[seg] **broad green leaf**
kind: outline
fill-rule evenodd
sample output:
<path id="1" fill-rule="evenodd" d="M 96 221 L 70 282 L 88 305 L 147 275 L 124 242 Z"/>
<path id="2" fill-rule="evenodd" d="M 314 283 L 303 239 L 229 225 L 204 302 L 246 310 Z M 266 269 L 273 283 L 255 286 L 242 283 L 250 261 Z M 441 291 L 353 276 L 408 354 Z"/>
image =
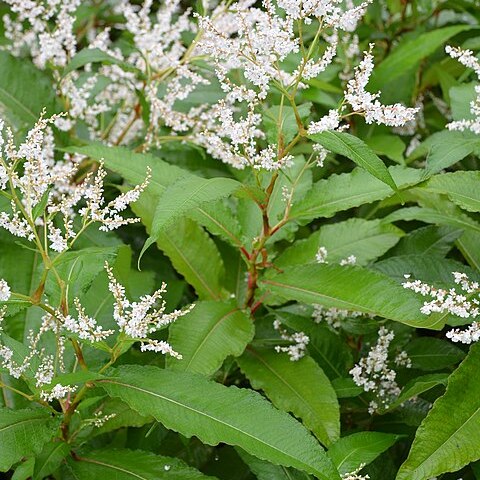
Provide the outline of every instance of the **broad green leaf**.
<path id="1" fill-rule="evenodd" d="M 39 453 L 42 448 L 54 435 L 58 427 L 58 422 L 50 416 L 48 410 L 40 409 L 11 410 L 6 408 L 0 408 L 0 471 L 5 472 L 9 470 L 11 466 L 25 456 Z"/>
<path id="2" fill-rule="evenodd" d="M 65 151 L 85 155 L 97 161 L 103 161 L 107 168 L 119 174 L 130 183 L 135 184 L 140 184 L 145 180 L 148 168 L 150 168 L 152 176 L 146 191 L 157 197 L 163 194 L 166 188 L 182 177 L 186 177 L 192 175 L 187 171 L 170 164 L 151 154 L 142 154 L 136 153 L 124 147 L 111 147 L 96 143 L 92 143 L 84 146 L 72 146 L 63 150 Z"/>
<path id="3" fill-rule="evenodd" d="M 170 326 L 169 333 L 169 343 L 183 356 L 181 360 L 167 358 L 167 366 L 176 371 L 186 371 L 208 375 L 215 373 L 221 366 L 226 357 L 230 355 L 237 356 L 242 354 L 246 346 L 254 336 L 254 327 L 251 318 L 244 312 L 237 307 L 234 301 L 224 302 L 207 301 L 197 303 L 192 311 Z"/>
<path id="4" fill-rule="evenodd" d="M 224 297 L 223 287 L 224 265 L 218 249 L 213 241 L 203 229 L 193 221 L 187 218 L 182 218 L 166 231 L 160 234 L 157 244 L 159 249 L 163 251 L 170 259 L 174 267 L 196 291 L 201 299 L 213 299 L 218 300 Z M 149 233 L 152 220 L 154 205 L 150 195 L 143 195 L 132 207 L 135 214 L 140 217 Z"/>
<path id="5" fill-rule="evenodd" d="M 328 455 L 342 475 L 356 470 L 363 464 L 367 465 L 377 458 L 382 453 L 392 446 L 400 437 L 394 434 L 366 431 L 349 435 L 341 438 L 329 448 Z"/>
<path id="6" fill-rule="evenodd" d="M 45 445 L 41 453 L 36 457 L 34 471 L 32 476 L 32 480 L 41 480 L 47 477 L 58 469 L 63 461 L 70 451 L 71 446 L 61 440 L 57 442 L 52 442 Z"/>
<path id="7" fill-rule="evenodd" d="M 309 220 L 320 217 L 331 217 L 337 212 L 387 198 L 394 193 L 390 187 L 381 181 L 375 178 L 363 169 L 356 169 L 349 174 L 332 175 L 327 179 L 318 181 L 304 198 L 292 207 L 291 218 L 302 220 Z M 420 170 L 396 166 L 388 169 L 399 189 L 412 186 L 422 181 L 424 173 Z"/>
<path id="8" fill-rule="evenodd" d="M 449 374 L 445 373 L 440 373 L 436 374 L 430 374 L 417 377 L 413 379 L 405 385 L 397 399 L 388 406 L 388 411 L 395 408 L 405 402 L 439 385 L 446 385 Z"/>
<path id="9" fill-rule="evenodd" d="M 408 207 L 406 208 L 398 209 L 388 216 L 384 217 L 384 221 L 389 223 L 401 220 L 406 221 L 411 221 L 415 220 L 440 225 L 445 225 L 460 229 L 468 229 L 476 233 L 480 233 L 480 225 L 471 218 L 465 214 L 462 214 L 460 211 L 456 212 L 452 211 L 448 212 L 440 211 L 432 208 L 424 207 Z"/>
<path id="10" fill-rule="evenodd" d="M 181 179 L 166 189 L 162 196 L 158 199 L 158 203 L 153 216 L 150 235 L 141 251 L 140 258 L 148 247 L 157 241 L 162 233 L 176 220 L 180 218 L 190 211 L 207 203 L 229 196 L 240 186 L 239 182 L 232 179 L 218 177 L 210 179 L 206 179 L 198 177 L 188 177 L 190 178 Z"/>
<path id="11" fill-rule="evenodd" d="M 480 249 L 477 248 L 480 243 L 480 232 L 475 231 L 471 230 L 465 230 L 461 236 L 455 241 L 456 245 L 470 266 L 474 268 L 478 271 L 480 271 Z"/>
<path id="12" fill-rule="evenodd" d="M 311 473 L 323 480 L 339 480 L 339 476 L 333 467 L 320 446 L 304 427 L 287 414 L 274 409 L 265 399 L 250 390 L 227 387 L 207 380 L 199 375 L 144 366 L 123 366 L 116 370 L 116 376 L 98 383 L 112 396 L 120 398 L 141 414 L 152 415 L 167 428 L 177 431 L 186 437 L 197 436 L 203 443 L 215 445 L 221 442 L 237 446 L 262 459 L 281 465 L 294 467 Z"/>
<path id="13" fill-rule="evenodd" d="M 430 175 L 439 172 L 444 169 L 448 168 L 461 160 L 471 153 L 480 146 L 480 139 L 474 133 L 444 130 L 435 133 L 426 139 L 409 157 L 409 161 L 412 161 L 423 156 L 427 156 L 426 174 Z"/>
<path id="14" fill-rule="evenodd" d="M 47 111 L 47 115 L 54 113 L 56 100 L 53 83 L 46 73 L 39 70 L 28 60 L 23 58 L 16 58 L 5 51 L 0 51 L 0 63 L 2 67 L 0 71 L 0 104 L 2 113 L 10 122 L 19 127 L 28 126 L 32 126 L 38 119 L 44 107 Z"/>
<path id="15" fill-rule="evenodd" d="M 16 466 L 15 470 L 10 480 L 30 480 L 32 477 L 34 469 L 35 461 L 35 457 L 31 457 L 26 459 L 22 462 Z"/>
<path id="16" fill-rule="evenodd" d="M 380 134 L 365 139 L 365 143 L 378 155 L 384 155 L 400 164 L 406 164 L 403 155 L 406 148 L 406 146 L 399 136 L 386 134 Z"/>
<path id="17" fill-rule="evenodd" d="M 397 321 L 411 326 L 437 329 L 442 328 L 444 322 L 435 316 L 428 316 L 421 313 L 420 309 L 423 303 L 414 293 L 404 289 L 401 285 L 385 275 L 361 267 L 343 266 L 323 264 L 313 265 L 309 265 L 286 268 L 283 272 L 262 281 L 264 288 L 289 300 L 293 300 L 310 304 L 320 304 L 326 307 L 333 307 L 353 311 L 358 311 Z"/>
<path id="18" fill-rule="evenodd" d="M 477 94 L 475 88 L 477 84 L 473 82 L 459 85 L 451 87 L 449 91 L 451 102 L 452 119 L 455 120 L 470 119 L 474 119 L 475 115 L 471 111 L 471 102 L 475 101 Z"/>
<path id="19" fill-rule="evenodd" d="M 205 475 L 185 463 L 180 459 L 162 456 L 149 452 L 138 450 L 116 449 L 101 449 L 77 454 L 75 458 L 69 458 L 67 464 L 72 474 L 72 479 L 79 480 L 107 479 L 124 480 L 205 480 L 214 478 Z"/>
<path id="20" fill-rule="evenodd" d="M 348 398 L 355 397 L 364 392 L 363 388 L 356 385 L 351 377 L 341 378 L 340 377 L 332 380 L 332 385 L 337 395 L 337 398 Z"/>
<path id="21" fill-rule="evenodd" d="M 309 480 L 312 478 L 304 472 L 303 472 L 282 466 L 276 465 L 259 459 L 254 456 L 248 454 L 244 451 L 238 448 L 237 451 L 243 462 L 247 464 L 251 471 L 258 480 Z"/>
<path id="22" fill-rule="evenodd" d="M 397 476 L 397 480 L 421 480 L 434 477 L 447 472 L 453 472 L 458 470 L 469 463 L 480 459 L 480 382 L 478 374 L 478 367 L 480 360 L 480 345 L 473 345 L 468 355 L 455 372 L 449 376 L 446 393 L 436 401 L 417 431 L 408 458 L 401 466 Z"/>
<path id="23" fill-rule="evenodd" d="M 124 70 L 137 72 L 141 72 L 130 64 L 118 59 L 109 54 L 104 51 L 97 48 L 85 48 L 77 53 L 71 60 L 63 71 L 64 76 L 71 72 L 91 63 L 114 64 L 121 66 Z"/>
<path id="24" fill-rule="evenodd" d="M 212 202 L 197 208 L 190 215 L 190 217 L 208 230 L 211 234 L 219 236 L 224 240 L 236 247 L 242 247 L 241 232 L 241 227 L 233 212 L 221 201 Z"/>
<path id="25" fill-rule="evenodd" d="M 400 241 L 393 249 L 391 253 L 394 255 L 407 255 L 411 254 L 443 257 L 447 255 L 449 251 L 453 248 L 455 240 L 462 234 L 462 230 L 446 226 L 436 227 L 438 226 L 426 226 L 415 230 L 403 237 Z"/>
<path id="26" fill-rule="evenodd" d="M 15 239 L 4 231 L 0 231 L 0 277 L 6 280 L 10 286 L 12 292 L 20 293 L 24 295 L 31 295 L 38 286 L 40 279 L 37 266 L 41 263 L 41 257 L 39 253 L 22 248 L 18 243 L 15 243 Z M 25 308 L 30 304 L 25 303 L 21 304 L 9 304 L 7 312 L 10 317 L 5 321 L 4 328 L 9 335 L 17 340 L 23 340 L 24 334 L 31 327 L 27 319 L 35 315 L 31 308 Z"/>
<path id="27" fill-rule="evenodd" d="M 325 247 L 328 253 L 327 258 L 328 263 L 336 263 L 354 254 L 358 265 L 364 265 L 381 256 L 398 242 L 403 235 L 402 231 L 394 226 L 383 223 L 379 220 L 366 220 L 358 218 L 352 218 L 346 221 L 325 225 L 305 239 L 296 241 L 293 245 L 285 250 L 275 261 L 275 265 L 281 268 L 292 265 L 312 263 L 316 262 L 316 255 L 320 247 Z"/>
<path id="28" fill-rule="evenodd" d="M 397 186 L 390 172 L 382 161 L 373 151 L 370 147 L 359 138 L 347 133 L 343 132 L 327 131 L 309 136 L 314 141 L 319 143 L 327 149 L 335 153 L 345 156 L 367 171 L 372 175 L 390 187 L 392 190 L 397 191 Z"/>
<path id="29" fill-rule="evenodd" d="M 444 194 L 448 196 L 450 200 L 463 209 L 472 212 L 480 212 L 480 191 L 479 187 L 480 181 L 480 172 L 476 171 L 457 171 L 459 172 L 448 173 L 437 175 L 431 178 L 422 188 L 430 192 Z"/>
<path id="30" fill-rule="evenodd" d="M 412 368 L 428 371 L 440 370 L 458 364 L 465 356 L 464 352 L 460 348 L 448 341 L 430 337 L 420 337 L 414 339 L 405 345 L 404 349 L 412 363 Z"/>
<path id="31" fill-rule="evenodd" d="M 450 38 L 463 31 L 472 27 L 464 25 L 457 25 L 436 29 L 420 35 L 417 37 L 403 42 L 395 49 L 380 63 L 375 68 L 368 89 L 374 91 L 381 90 L 384 85 L 395 80 L 411 69 L 415 67 L 418 62 L 432 53 L 446 42 Z"/>
<path id="32" fill-rule="evenodd" d="M 256 390 L 263 390 L 277 408 L 290 412 L 302 419 L 303 423 L 312 431 L 323 444 L 327 446 L 336 441 L 340 435 L 340 413 L 336 395 L 328 378 L 311 357 L 304 357 L 293 363 L 287 355 L 275 352 L 272 348 L 248 347 L 244 354 L 236 360 L 238 364 Z"/>

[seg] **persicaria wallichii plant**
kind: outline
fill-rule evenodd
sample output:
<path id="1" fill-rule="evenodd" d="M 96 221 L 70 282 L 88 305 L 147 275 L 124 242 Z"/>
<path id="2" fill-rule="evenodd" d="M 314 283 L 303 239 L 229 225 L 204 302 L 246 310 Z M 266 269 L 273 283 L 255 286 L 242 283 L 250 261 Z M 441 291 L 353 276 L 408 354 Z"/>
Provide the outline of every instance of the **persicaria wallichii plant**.
<path id="1" fill-rule="evenodd" d="M 480 383 L 477 373 L 479 359 L 480 177 L 477 170 L 480 147 L 480 64 L 477 57 L 479 12 L 475 2 L 379 0 L 249 0 L 153 1 L 6 0 L 0 3 L 0 420 L 0 470 L 15 479 L 174 478 L 179 480 L 222 479 L 419 480 L 480 479 Z"/>

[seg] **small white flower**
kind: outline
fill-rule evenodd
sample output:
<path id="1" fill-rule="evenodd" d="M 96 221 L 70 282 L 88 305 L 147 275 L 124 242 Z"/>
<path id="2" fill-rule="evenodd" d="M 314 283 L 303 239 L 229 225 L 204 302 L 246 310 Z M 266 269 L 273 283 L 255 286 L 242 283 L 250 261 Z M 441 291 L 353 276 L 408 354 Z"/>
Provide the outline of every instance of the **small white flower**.
<path id="1" fill-rule="evenodd" d="M 11 296 L 11 292 L 10 288 L 8 284 L 4 279 L 0 279 L 0 301 L 7 301 L 9 300 Z"/>

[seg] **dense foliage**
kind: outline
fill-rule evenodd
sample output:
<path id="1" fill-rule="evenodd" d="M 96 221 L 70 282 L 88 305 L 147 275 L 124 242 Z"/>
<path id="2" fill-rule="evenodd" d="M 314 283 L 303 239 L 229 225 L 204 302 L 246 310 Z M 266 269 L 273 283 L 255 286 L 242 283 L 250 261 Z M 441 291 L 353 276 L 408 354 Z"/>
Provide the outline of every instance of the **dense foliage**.
<path id="1" fill-rule="evenodd" d="M 195 2 L 176 0 L 8 0 L 0 2 L 0 443 L 0 471 L 14 479 L 75 479 L 362 480 L 480 479 L 480 325 L 475 319 L 480 313 L 480 65 L 479 8 L 476 0 L 199 0 Z"/>

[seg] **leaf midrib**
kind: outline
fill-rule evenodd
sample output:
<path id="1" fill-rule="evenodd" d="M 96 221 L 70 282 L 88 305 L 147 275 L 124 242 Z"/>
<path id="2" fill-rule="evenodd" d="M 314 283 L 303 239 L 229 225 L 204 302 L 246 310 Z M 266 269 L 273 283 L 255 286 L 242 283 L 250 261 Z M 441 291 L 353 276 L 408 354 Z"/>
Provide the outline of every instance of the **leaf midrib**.
<path id="1" fill-rule="evenodd" d="M 171 403 L 207 418 L 211 420 L 250 438 L 255 441 L 293 460 L 293 464 L 300 462 L 305 467 L 307 471 L 311 471 L 314 469 L 302 461 L 275 446 L 265 442 L 265 441 L 235 426 L 225 422 L 202 411 L 196 409 L 190 406 L 147 389 L 142 388 L 134 385 L 112 380 L 102 380 L 98 383 L 109 383 L 127 388 L 151 395 L 160 399 Z M 130 401 L 126 400 L 131 405 Z M 136 409 L 132 406 L 134 410 Z"/>
<path id="2" fill-rule="evenodd" d="M 186 365 L 185 370 L 187 371 L 196 356 L 203 346 L 207 341 L 216 329 L 230 316 L 234 314 L 240 310 L 235 308 L 224 315 L 215 322 L 213 326 L 209 330 L 195 350 L 193 354 Z"/>

